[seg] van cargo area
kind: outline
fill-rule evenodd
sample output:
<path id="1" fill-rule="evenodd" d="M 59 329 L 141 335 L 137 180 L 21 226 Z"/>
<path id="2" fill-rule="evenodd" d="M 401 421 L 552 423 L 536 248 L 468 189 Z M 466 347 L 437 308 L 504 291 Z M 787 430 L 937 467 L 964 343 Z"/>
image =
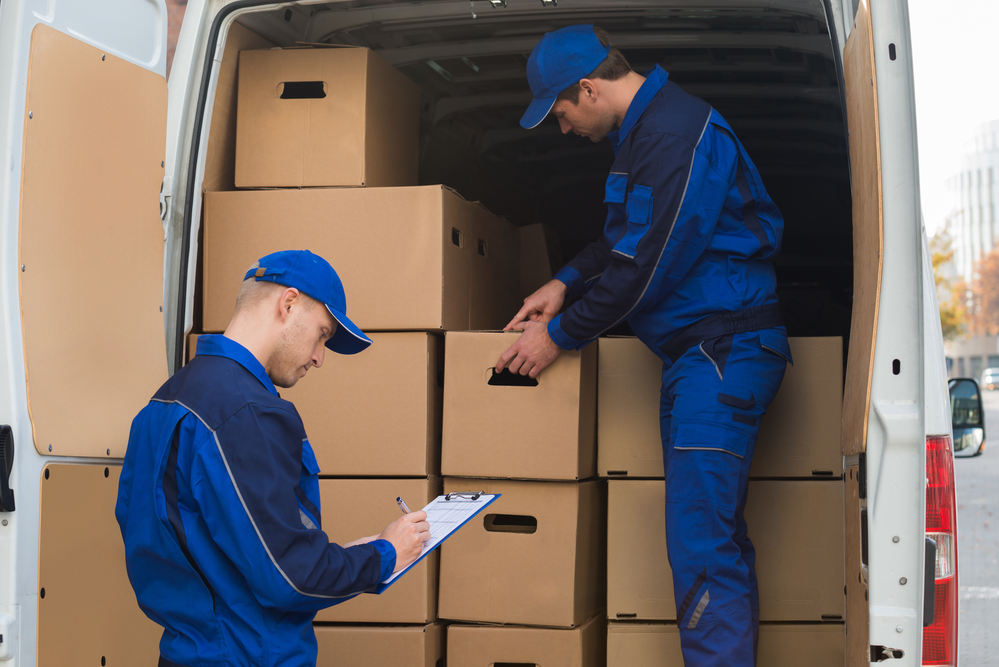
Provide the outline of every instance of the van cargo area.
<path id="1" fill-rule="evenodd" d="M 853 278 L 850 172 L 843 90 L 839 87 L 839 59 L 829 35 L 822 1 L 766 3 L 720 2 L 710 7 L 648 1 L 621 4 L 575 0 L 571 6 L 552 7 L 550 2 L 480 2 L 399 3 L 359 2 L 290 6 L 268 11 L 240 10 L 228 32 L 215 94 L 203 190 L 234 190 L 237 54 L 239 50 L 310 45 L 366 46 L 420 87 L 419 185 L 443 184 L 519 226 L 541 222 L 553 228 L 561 242 L 561 256 L 568 260 L 600 234 L 605 219 L 604 184 L 614 154 L 606 141 L 595 144 L 580 136 L 563 136 L 551 117 L 533 130 L 522 130 L 518 122 L 531 97 L 526 77 L 527 56 L 543 34 L 573 23 L 593 23 L 605 29 L 639 74 L 659 63 L 683 89 L 706 100 L 728 120 L 757 166 L 767 190 L 786 220 L 783 245 L 776 263 L 779 296 L 790 336 L 840 336 L 849 339 Z M 629 333 L 625 325 L 610 333 Z"/>
<path id="2" fill-rule="evenodd" d="M 219 243 L 210 203 L 221 200 L 212 192 L 241 190 L 240 171 L 253 146 L 246 138 L 246 127 L 267 122 L 297 150 L 290 164 L 303 170 L 283 179 L 323 186 L 351 184 L 315 181 L 309 138 L 321 134 L 334 152 L 356 132 L 380 136 L 386 126 L 406 127 L 411 120 L 403 109 L 373 108 L 370 93 L 359 130 L 349 124 L 317 129 L 314 114 L 300 139 L 301 121 L 245 120 L 248 84 L 265 93 L 276 85 L 249 80 L 239 53 L 272 49 L 369 49 L 419 88 L 418 176 L 416 182 L 395 185 L 444 186 L 520 228 L 543 222 L 559 241 L 548 255 L 570 259 L 601 234 L 605 218 L 604 183 L 614 155 L 609 144 L 562 133 L 551 117 L 531 131 L 518 123 L 531 97 L 526 76 L 528 54 L 543 34 L 577 22 L 602 26 L 639 74 L 659 63 L 683 89 L 706 100 L 727 119 L 748 151 L 785 220 L 783 247 L 775 262 L 780 300 L 789 337 L 823 341 L 827 351 L 817 356 L 801 339 L 802 387 L 812 407 L 796 411 L 808 425 L 788 442 L 834 462 L 799 471 L 775 454 L 773 470 L 751 485 L 757 496 L 749 532 L 760 540 L 762 616 L 775 655 L 793 655 L 795 634 L 776 632 L 790 622 L 826 638 L 829 665 L 867 653 L 867 616 L 860 567 L 860 502 L 856 467 L 844 468 L 839 447 L 843 380 L 851 327 L 854 269 L 851 179 L 841 60 L 831 40 L 822 1 L 772 2 L 765 10 L 746 2 L 722 2 L 710 8 L 649 1 L 621 4 L 576 0 L 554 9 L 554 2 L 400 3 L 353 2 L 236 10 L 234 21 L 221 23 L 219 75 L 205 84 L 211 112 L 202 190 L 206 202 L 194 303 L 194 331 L 217 331 L 227 316 L 200 310 L 209 277 L 217 284 L 221 263 L 234 264 L 228 250 L 247 243 L 237 221 L 259 218 L 257 204 L 229 217 L 238 241 Z M 585 646 L 596 604 L 599 635 L 572 665 L 603 664 L 608 639 L 617 653 L 643 655 L 634 664 L 682 664 L 635 642 L 652 635 L 628 632 L 628 627 L 676 632 L 661 519 L 662 477 L 656 406 L 649 413 L 652 466 L 635 480 L 611 481 L 609 527 L 607 510 L 566 510 L 566 517 L 595 516 L 600 529 L 578 545 L 583 551 L 544 555 L 545 561 L 570 563 L 599 546 L 588 567 L 600 571 L 595 583 L 577 561 L 577 582 L 545 598 L 545 580 L 529 585 L 535 555 L 510 546 L 502 535 L 456 538 L 440 559 L 440 615 L 441 619 L 581 628 Z M 484 456 L 473 456 L 463 469 L 453 464 L 460 445 L 450 443 L 448 386 L 445 381 L 443 474 L 446 489 L 497 488 L 523 494 L 523 513 L 531 513 L 533 494 L 549 493 L 554 482 L 500 482 L 480 477 L 557 478 L 541 451 L 534 454 L 532 475 L 485 473 Z M 278 97 L 305 95 L 325 104 L 349 87 L 349 100 L 364 98 L 339 72 L 303 73 L 300 78 L 325 76 L 324 82 L 280 82 Z M 460 631 L 453 636 L 457 664 L 542 660 L 542 653 L 507 654 L 501 628 L 498 648 L 462 654 Z M 629 564 L 614 534 L 647 534 L 646 561 Z M 273 154 L 280 136 L 265 135 L 255 156 L 267 172 Z M 510 564 L 477 576 L 461 570 L 461 562 L 479 563 L 494 558 Z M 476 412 L 475 388 L 466 389 L 465 421 L 487 423 L 490 415 Z M 565 494 L 588 488 L 590 474 L 568 474 Z M 640 513 L 620 498 L 641 491 L 652 499 Z M 517 613 L 505 611 L 503 596 L 535 601 Z M 316 619 L 352 622 L 347 604 Z M 408 160 L 410 141 L 395 128 L 399 159 Z M 458 355 L 463 334 L 447 335 L 446 355 Z M 559 615 L 528 615 L 546 605 L 572 605 Z M 358 150 L 376 153 L 394 148 L 369 138 Z M 363 244 L 370 228 L 335 237 Z M 322 210 L 313 208 L 312 234 L 324 225 Z M 273 221 L 281 229 L 296 224 L 291 204 L 286 219 Z M 579 630 L 545 630 L 560 638 L 577 637 Z M 793 521 L 807 526 L 815 535 L 802 540 Z M 368 294 L 362 307 L 378 309 L 378 294 Z M 513 471 L 524 456 L 505 452 Z M 387 309 L 400 300 L 397 292 L 383 297 Z M 602 467 L 598 475 L 606 479 L 623 472 Z M 774 415 L 788 431 L 795 417 Z M 769 555 L 778 534 L 780 562 Z M 335 225 L 340 206 L 329 209 L 329 224 Z M 373 183 L 380 175 L 361 157 Z M 631 335 L 625 323 L 607 333 Z M 420 232 L 439 243 L 439 231 Z M 809 567 L 792 577 L 796 562 Z M 580 608 L 583 592 L 592 603 Z M 815 438 L 817 424 L 829 425 Z M 338 626 L 323 626 L 324 637 Z"/>

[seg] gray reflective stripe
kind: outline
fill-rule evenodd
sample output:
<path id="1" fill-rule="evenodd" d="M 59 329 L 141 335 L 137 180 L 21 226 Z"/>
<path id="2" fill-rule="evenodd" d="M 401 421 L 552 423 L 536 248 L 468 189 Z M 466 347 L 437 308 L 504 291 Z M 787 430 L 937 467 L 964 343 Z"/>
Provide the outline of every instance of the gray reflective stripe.
<path id="1" fill-rule="evenodd" d="M 685 447 L 675 446 L 674 449 L 679 450 L 686 450 L 709 451 L 716 451 L 726 453 L 735 456 L 739 458 L 745 458 L 729 450 L 721 448 L 701 447 Z"/>
<path id="2" fill-rule="evenodd" d="M 176 403 L 198 418 L 205 427 L 209 430 L 213 437 L 220 455 L 226 468 L 231 483 L 249 520 L 255 531 L 262 546 L 273 565 L 292 589 L 303 596 L 326 599 L 337 599 L 353 597 L 354 594 L 343 596 L 324 595 L 304 592 L 297 587 L 279 565 L 265 541 L 244 500 L 230 468 L 229 463 L 225 456 L 216 432 L 207 423 L 200 415 L 180 401 L 166 401 L 159 399 L 150 399 L 163 403 Z"/>
<path id="3" fill-rule="evenodd" d="M 687 626 L 687 629 L 695 629 L 705 609 L 709 602 L 709 591 L 705 589 L 705 592 L 692 613 L 690 620 Z"/>
<path id="4" fill-rule="evenodd" d="M 622 252 L 618 250 L 613 250 L 611 251 L 620 255 L 630 259 L 634 259 L 634 255 L 630 255 L 626 253 Z"/>
<path id="5" fill-rule="evenodd" d="M 699 344 L 699 348 L 702 353 L 713 365 L 720 380 L 723 380 L 722 372 L 720 370 L 717 364 L 711 357 L 703 348 L 703 341 Z"/>
<path id="6" fill-rule="evenodd" d="M 312 530 L 317 529 L 316 525 L 309 518 L 304 511 L 300 508 L 299 510 L 302 523 L 306 528 Z"/>

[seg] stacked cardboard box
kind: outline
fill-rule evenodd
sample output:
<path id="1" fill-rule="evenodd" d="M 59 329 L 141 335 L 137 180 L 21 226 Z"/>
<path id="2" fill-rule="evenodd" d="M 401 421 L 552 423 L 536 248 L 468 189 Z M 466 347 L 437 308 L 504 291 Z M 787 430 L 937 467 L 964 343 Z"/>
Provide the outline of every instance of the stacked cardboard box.
<path id="1" fill-rule="evenodd" d="M 400 515 L 394 498 L 401 496 L 416 510 L 443 491 L 440 477 L 444 331 L 502 327 L 520 307 L 522 297 L 551 277 L 551 255 L 558 244 L 549 230 L 537 224 L 520 230 L 443 185 L 417 186 L 420 89 L 370 50 L 361 48 L 239 50 L 238 43 L 260 47 L 243 29 L 234 29 L 222 63 L 237 103 L 229 123 L 213 121 L 213 133 L 235 133 L 232 175 L 228 187 L 205 193 L 200 288 L 202 330 L 223 332 L 231 318 L 241 278 L 255 260 L 276 250 L 306 248 L 330 261 L 344 283 L 350 317 L 374 340 L 371 348 L 356 356 L 326 356 L 326 368 L 314 370 L 282 395 L 299 409 L 319 466 L 325 532 L 337 544 L 379 532 Z M 439 552 L 433 553 L 381 595 L 363 595 L 320 612 L 316 618 L 321 664 L 382 664 L 435 665 L 442 657 L 445 625 L 437 622 Z M 187 358 L 195 355 L 197 334 L 191 334 Z"/>
<path id="2" fill-rule="evenodd" d="M 842 340 L 838 338 L 791 338 L 790 343 L 795 365 L 788 367 L 782 386 L 764 419 L 751 471 L 746 518 L 757 555 L 756 564 L 760 596 L 760 665 L 799 665 L 796 651 L 800 646 L 829 647 L 809 651 L 818 664 L 840 664 L 843 656 L 844 576 L 842 459 L 839 447 L 839 422 L 842 400 Z M 608 666 L 682 665 L 671 571 L 668 563 L 663 514 L 665 491 L 659 421 L 659 390 L 663 365 L 639 340 L 631 338 L 609 338 L 600 340 L 598 399 L 599 411 L 598 449 L 600 475 L 609 479 L 608 522 Z"/>
<path id="3" fill-rule="evenodd" d="M 442 465 L 446 492 L 479 491 L 503 495 L 443 545 L 441 559 L 440 615 L 448 620 L 491 625 L 460 625 L 449 634 L 449 663 L 460 665 L 485 665 L 510 661 L 547 664 L 556 646 L 576 647 L 559 651 L 559 663 L 574 667 L 593 664 L 593 648 L 603 644 L 592 635 L 604 633 L 602 615 L 604 607 L 605 497 L 603 482 L 595 478 L 595 410 L 596 346 L 563 354 L 535 381 L 494 370 L 500 354 L 516 341 L 519 333 L 451 332 L 446 334 L 446 349 Z"/>

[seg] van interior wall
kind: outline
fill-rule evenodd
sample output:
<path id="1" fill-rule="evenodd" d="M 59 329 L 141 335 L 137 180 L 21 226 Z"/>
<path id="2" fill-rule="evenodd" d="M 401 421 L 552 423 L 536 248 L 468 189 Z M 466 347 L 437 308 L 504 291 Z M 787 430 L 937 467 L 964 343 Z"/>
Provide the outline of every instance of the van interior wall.
<path id="1" fill-rule="evenodd" d="M 846 345 L 850 330 L 853 272 L 850 177 L 847 140 L 836 66 L 820 1 L 736 3 L 731 7 L 698 8 L 637 3 L 626 11 L 607 11 L 597 2 L 578 0 L 573 12 L 511 2 L 508 10 L 483 3 L 475 19 L 464 3 L 462 14 L 440 19 L 432 8 L 398 21 L 385 20 L 393 5 L 355 1 L 347 6 L 309 5 L 241 15 L 240 48 L 258 48 L 246 35 L 261 35 L 278 46 L 322 43 L 371 47 L 422 88 L 419 184 L 443 183 L 519 225 L 544 222 L 556 230 L 566 260 L 599 236 L 604 222 L 603 184 L 614 156 L 608 144 L 562 135 L 551 117 L 529 132 L 517 123 L 530 98 L 525 71 L 530 48 L 545 32 L 589 20 L 606 29 L 639 73 L 659 63 L 680 86 L 710 103 L 729 121 L 749 153 L 785 219 L 783 249 L 776 263 L 779 294 L 790 336 L 842 336 Z M 220 118 L 223 80 L 221 76 L 212 126 L 213 142 L 219 121 L 227 134 L 234 126 L 234 114 L 227 108 Z M 232 188 L 231 172 L 218 165 L 214 189 Z M 369 21 L 349 12 L 378 4 Z M 228 75 L 224 100 L 233 103 L 235 79 Z M 222 70 L 235 71 L 228 40 Z M 231 159 L 231 148 L 226 138 L 224 158 Z"/>

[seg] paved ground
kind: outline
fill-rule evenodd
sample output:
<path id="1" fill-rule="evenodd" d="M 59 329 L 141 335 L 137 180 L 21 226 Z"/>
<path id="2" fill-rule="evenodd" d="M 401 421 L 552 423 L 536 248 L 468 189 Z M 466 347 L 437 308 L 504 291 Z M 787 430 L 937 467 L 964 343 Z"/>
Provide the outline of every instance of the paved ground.
<path id="1" fill-rule="evenodd" d="M 960 599 L 959 660 L 962 667 L 999 667 L 999 589 L 999 515 L 993 527 L 993 513 L 999 514 L 999 391 L 985 392 L 986 438 L 988 445 L 985 453 L 979 457 L 955 459 L 955 474 L 957 483 Z"/>

